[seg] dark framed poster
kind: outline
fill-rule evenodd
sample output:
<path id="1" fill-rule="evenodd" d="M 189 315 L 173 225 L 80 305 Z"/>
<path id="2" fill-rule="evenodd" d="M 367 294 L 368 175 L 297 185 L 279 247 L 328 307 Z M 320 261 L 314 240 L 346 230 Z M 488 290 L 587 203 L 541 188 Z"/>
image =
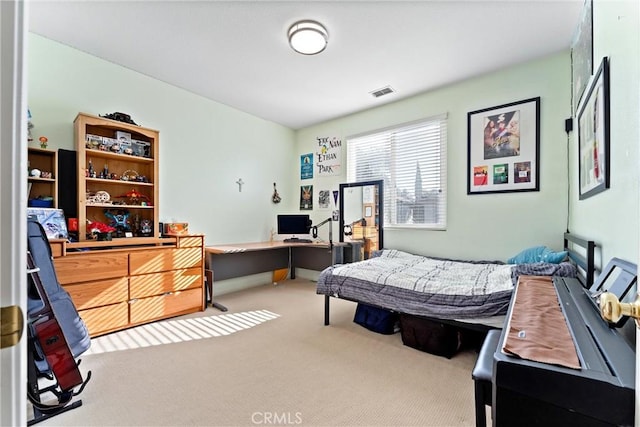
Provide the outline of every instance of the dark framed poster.
<path id="1" fill-rule="evenodd" d="M 475 194 L 526 191 L 539 191 L 540 97 L 505 104 L 474 111 L 468 113 L 468 171 L 467 194 Z"/>
<path id="2" fill-rule="evenodd" d="M 609 123 L 610 119 L 609 98 L 609 71 L 608 58 L 604 57 L 589 87 L 585 93 L 583 101 L 580 106 L 577 118 L 578 122 L 579 156 L 579 199 L 582 200 L 608 189 L 610 184 L 610 162 Z"/>

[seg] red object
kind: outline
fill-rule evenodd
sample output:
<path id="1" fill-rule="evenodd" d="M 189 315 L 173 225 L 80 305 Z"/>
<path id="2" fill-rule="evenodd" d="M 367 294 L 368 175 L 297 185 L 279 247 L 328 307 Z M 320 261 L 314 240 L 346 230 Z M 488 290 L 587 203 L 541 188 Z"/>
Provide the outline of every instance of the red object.
<path id="1" fill-rule="evenodd" d="M 44 305 L 42 309 L 31 315 L 37 319 L 33 324 L 36 337 L 46 358 L 47 362 L 53 373 L 62 391 L 69 391 L 83 382 L 79 369 L 58 322 L 52 309 L 50 301 L 39 276 L 38 271 L 35 266 L 31 253 L 27 252 L 27 266 L 30 271 L 30 276 Z"/>
<path id="2" fill-rule="evenodd" d="M 45 355 L 46 359 L 56 378 L 60 387 L 64 391 L 68 391 L 81 384 L 83 381 L 77 365 L 70 350 L 63 333 L 55 317 L 51 312 L 52 317 L 45 321 L 40 323 L 36 323 L 34 327 L 38 341 Z"/>
<path id="3" fill-rule="evenodd" d="M 69 230 L 70 231 L 74 231 L 74 232 L 78 231 L 78 219 L 76 218 L 69 218 L 68 224 Z"/>

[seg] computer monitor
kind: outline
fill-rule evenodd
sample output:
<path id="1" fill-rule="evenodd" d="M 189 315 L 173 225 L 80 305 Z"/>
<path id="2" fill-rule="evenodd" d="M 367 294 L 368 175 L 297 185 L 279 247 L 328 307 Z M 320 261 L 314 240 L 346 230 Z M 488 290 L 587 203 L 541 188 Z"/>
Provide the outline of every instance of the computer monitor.
<path id="1" fill-rule="evenodd" d="M 290 214 L 288 215 L 282 214 L 277 216 L 277 233 L 281 235 L 304 235 L 309 234 L 312 223 L 309 215 L 301 214 Z"/>

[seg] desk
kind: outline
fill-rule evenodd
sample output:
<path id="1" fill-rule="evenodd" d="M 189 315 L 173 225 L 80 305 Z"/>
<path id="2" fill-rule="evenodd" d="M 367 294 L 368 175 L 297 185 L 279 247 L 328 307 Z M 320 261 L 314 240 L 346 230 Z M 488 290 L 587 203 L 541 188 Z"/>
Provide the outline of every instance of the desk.
<path id="1" fill-rule="evenodd" d="M 222 280 L 254 274 L 267 272 L 290 267 L 290 278 L 295 279 L 295 268 L 302 268 L 320 271 L 333 264 L 360 261 L 361 243 L 357 242 L 347 243 L 333 243 L 333 251 L 329 251 L 329 243 L 295 243 L 276 241 L 274 242 L 265 242 L 210 246 L 205 247 L 205 261 L 207 292 L 213 306 L 226 312 L 226 308 L 213 301 L 213 280 Z"/>
<path id="2" fill-rule="evenodd" d="M 210 246 L 205 247 L 205 263 L 206 269 L 215 271 L 215 280 L 221 280 L 287 268 L 291 267 L 291 278 L 295 279 L 295 268 L 302 268 L 320 271 L 335 263 L 353 262 L 359 260 L 360 247 L 358 243 L 333 243 L 333 252 L 329 251 L 329 243 L 293 243 L 276 241 L 274 242 L 265 242 Z"/>

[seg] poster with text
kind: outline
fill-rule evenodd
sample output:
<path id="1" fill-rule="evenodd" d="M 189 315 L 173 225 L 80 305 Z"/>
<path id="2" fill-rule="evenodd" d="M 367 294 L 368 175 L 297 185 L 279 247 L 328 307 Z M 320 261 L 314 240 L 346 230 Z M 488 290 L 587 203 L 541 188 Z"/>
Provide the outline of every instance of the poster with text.
<path id="1" fill-rule="evenodd" d="M 300 210 L 313 210 L 313 185 L 307 185 L 301 186 L 300 193 Z"/>
<path id="2" fill-rule="evenodd" d="M 300 164 L 300 173 L 301 179 L 309 179 L 313 178 L 313 156 L 312 152 L 307 154 L 301 155 Z"/>
<path id="3" fill-rule="evenodd" d="M 336 175 L 340 174 L 341 168 L 342 141 L 335 137 L 317 137 L 318 149 L 316 153 L 316 160 L 318 176 Z"/>

